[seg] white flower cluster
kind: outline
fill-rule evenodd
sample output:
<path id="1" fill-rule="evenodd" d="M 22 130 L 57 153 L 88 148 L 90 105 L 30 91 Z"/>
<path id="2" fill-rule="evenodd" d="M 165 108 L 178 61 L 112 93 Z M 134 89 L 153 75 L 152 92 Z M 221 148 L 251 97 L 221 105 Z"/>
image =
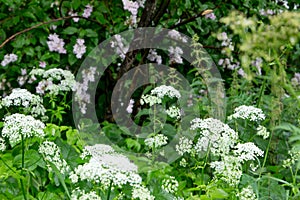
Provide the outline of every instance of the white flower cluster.
<path id="1" fill-rule="evenodd" d="M 239 143 L 237 144 L 234 151 L 233 151 L 235 156 L 236 155 L 241 163 L 243 163 L 245 161 L 254 160 L 259 158 L 256 157 L 260 156 L 262 157 L 264 153 L 261 149 L 258 148 L 255 144 L 251 142 L 248 142 L 243 144 Z"/>
<path id="2" fill-rule="evenodd" d="M 3 151 L 5 151 L 6 147 L 5 140 L 4 139 L 0 137 L 0 152 Z"/>
<path id="3" fill-rule="evenodd" d="M 253 61 L 252 60 L 252 64 L 251 62 L 252 66 L 256 67 L 257 71 L 256 75 L 257 74 L 258 75 L 262 75 L 262 71 L 261 73 L 263 61 L 262 58 L 259 57 L 257 58 Z"/>
<path id="4" fill-rule="evenodd" d="M 88 18 L 90 17 L 93 10 L 93 6 L 92 6 L 89 4 L 88 3 L 85 7 L 84 11 L 82 15 L 83 17 Z"/>
<path id="5" fill-rule="evenodd" d="M 234 70 L 240 68 L 240 63 L 238 62 L 234 63 L 236 62 L 233 62 L 233 58 L 232 57 L 230 58 L 221 59 L 218 61 L 218 65 L 222 65 L 224 69 Z M 243 74 L 238 71 L 238 74 L 241 75 Z"/>
<path id="6" fill-rule="evenodd" d="M 61 153 L 59 148 L 54 142 L 48 141 L 44 141 L 39 147 L 38 151 L 44 156 L 44 160 L 47 162 L 51 163 L 63 174 L 67 174 L 70 170 L 69 166 L 68 165 L 65 160 L 61 158 Z M 48 167 L 50 171 L 53 170 L 50 164 L 47 164 Z"/>
<path id="7" fill-rule="evenodd" d="M 175 98 L 179 99 L 181 96 L 181 95 L 179 91 L 174 88 L 175 87 L 164 85 L 162 85 L 157 87 L 152 90 L 151 89 L 151 94 L 154 95 L 155 95 L 160 98 L 164 98 L 162 97 L 167 96 L 171 98 L 177 97 Z"/>
<path id="8" fill-rule="evenodd" d="M 175 146 L 176 150 L 178 153 L 178 154 L 182 156 L 185 153 L 191 153 L 192 151 L 193 145 L 193 141 L 185 137 L 181 137 L 179 140 L 179 143 Z"/>
<path id="9" fill-rule="evenodd" d="M 169 62 L 172 64 L 175 63 L 182 64 L 183 62 L 181 55 L 183 54 L 183 50 L 179 47 L 175 47 L 175 49 L 172 45 L 171 48 L 170 46 L 168 50 L 169 54 L 170 60 Z"/>
<path id="10" fill-rule="evenodd" d="M 57 68 L 53 68 L 53 69 L 46 70 L 40 69 L 33 69 L 30 73 L 31 76 L 36 77 L 34 76 L 39 76 L 43 78 L 43 80 L 39 82 L 38 86 L 36 88 L 36 92 L 39 94 L 43 94 L 46 92 L 48 92 L 53 95 L 58 95 L 60 91 L 64 92 L 69 91 L 71 91 L 75 89 L 76 82 L 74 76 L 70 71 Z M 57 85 L 56 82 L 60 82 Z"/>
<path id="11" fill-rule="evenodd" d="M 247 119 L 251 121 L 260 121 L 265 119 L 265 115 L 261 109 L 257 108 L 253 107 L 255 106 L 249 106 L 243 105 L 234 109 L 234 114 L 230 115 L 228 118 L 229 120 L 236 119 Z"/>
<path id="12" fill-rule="evenodd" d="M 293 78 L 291 80 L 291 84 L 295 87 L 299 87 L 300 85 L 300 73 L 295 73 Z"/>
<path id="13" fill-rule="evenodd" d="M 176 180 L 174 176 L 170 176 L 168 179 L 164 179 L 162 182 L 162 189 L 168 193 L 175 194 L 177 192 L 179 184 L 177 180 Z"/>
<path id="14" fill-rule="evenodd" d="M 176 30 L 171 30 L 168 32 L 168 36 L 173 39 L 177 41 L 180 41 L 184 43 L 187 43 L 187 37 L 183 36 Z"/>
<path id="15" fill-rule="evenodd" d="M 83 44 L 85 43 L 84 39 L 78 39 L 77 38 L 76 43 L 73 47 L 73 52 L 76 56 L 76 58 L 81 59 L 83 54 L 86 52 L 86 46 Z"/>
<path id="16" fill-rule="evenodd" d="M 104 155 L 105 154 L 110 154 L 115 152 L 113 148 L 111 146 L 103 144 L 96 144 L 92 146 L 85 146 L 82 153 L 80 157 L 83 159 L 87 158 L 89 156 L 93 156 L 100 157 Z"/>
<path id="17" fill-rule="evenodd" d="M 222 180 L 228 183 L 229 185 L 234 186 L 238 185 L 240 181 L 240 179 L 242 175 L 242 166 L 238 158 L 234 156 L 224 156 L 221 161 L 217 161 L 213 162 L 210 163 L 211 168 L 213 168 L 215 169 L 214 174 Z"/>
<path id="18" fill-rule="evenodd" d="M 256 195 L 253 190 L 253 189 L 250 185 L 245 188 L 241 188 L 243 189 L 237 194 L 237 197 L 239 197 L 239 200 L 255 200 L 257 199 Z"/>
<path id="19" fill-rule="evenodd" d="M 75 100 L 79 105 L 80 110 L 84 115 L 86 112 L 87 108 L 87 104 L 89 104 L 91 100 L 90 99 L 90 94 L 87 92 L 89 87 L 88 86 L 90 82 L 95 82 L 95 75 L 98 75 L 97 68 L 92 66 L 87 69 L 82 70 L 82 77 L 84 77 L 84 78 L 82 83 L 76 82 L 75 91 Z"/>
<path id="20" fill-rule="evenodd" d="M 155 49 L 150 49 L 149 53 L 147 57 L 147 59 L 148 59 L 153 62 L 156 62 L 158 64 L 162 64 L 162 57 L 159 55 L 157 53 Z"/>
<path id="21" fill-rule="evenodd" d="M 18 57 L 17 55 L 12 53 L 13 54 L 6 54 L 4 57 L 4 59 L 1 63 L 1 64 L 3 67 L 9 64 L 10 63 L 17 61 Z"/>
<path id="22" fill-rule="evenodd" d="M 86 192 L 83 190 L 78 189 L 80 188 L 76 188 L 76 189 L 72 191 L 71 198 L 71 200 L 101 200 L 101 197 L 97 195 L 95 191 Z"/>
<path id="23" fill-rule="evenodd" d="M 221 156 L 225 154 L 228 154 L 230 150 L 234 146 L 238 139 L 238 134 L 226 124 L 223 123 L 219 120 L 211 118 L 205 119 L 195 118 L 195 119 L 191 121 L 191 130 L 200 129 L 200 136 L 195 146 L 195 149 L 197 153 L 206 152 L 210 150 L 212 154 L 217 156 Z"/>
<path id="24" fill-rule="evenodd" d="M 145 141 L 144 141 L 146 146 L 150 148 L 158 148 L 162 146 L 167 144 L 167 142 L 168 138 L 162 134 L 158 134 L 154 136 L 149 138 L 145 139 Z"/>
<path id="25" fill-rule="evenodd" d="M 257 135 L 264 137 L 263 138 L 263 139 L 267 139 L 268 138 L 270 134 L 267 130 L 266 127 L 259 125 L 257 129 Z"/>
<path id="26" fill-rule="evenodd" d="M 47 41 L 48 47 L 51 52 L 57 52 L 61 54 L 66 54 L 66 49 L 64 48 L 65 42 L 64 43 L 63 39 L 59 38 L 57 34 L 55 32 L 54 34 L 50 34 L 48 37 L 49 41 Z"/>
<path id="27" fill-rule="evenodd" d="M 212 12 L 206 15 L 205 16 L 206 20 L 207 19 L 215 20 L 216 18 L 215 14 Z"/>
<path id="28" fill-rule="evenodd" d="M 137 167 L 135 164 L 131 163 L 129 159 L 123 155 L 117 153 L 111 150 L 107 145 L 96 145 L 98 146 L 90 147 L 86 148 L 85 151 L 88 151 L 91 156 L 90 160 L 86 163 L 77 167 L 74 172 L 71 172 L 70 177 L 71 181 L 75 183 L 79 180 L 85 180 L 97 183 L 101 183 L 105 187 L 109 187 L 110 183 L 114 186 L 121 187 L 126 184 L 133 186 L 141 184 L 142 179 L 137 173 Z M 99 152 L 95 150 L 99 147 Z"/>
<path id="29" fill-rule="evenodd" d="M 13 89 L 11 94 L 5 97 L 1 100 L 0 107 L 2 106 L 5 107 L 18 106 L 22 106 L 26 108 L 25 110 L 26 112 L 30 112 L 34 117 L 39 116 L 39 115 L 42 116 L 45 114 L 46 110 L 43 105 L 43 101 L 41 97 L 30 93 L 30 92 L 25 89 L 15 88 L 17 89 Z"/>
<path id="30" fill-rule="evenodd" d="M 172 106 L 166 110 L 166 113 L 172 118 L 180 119 L 181 115 L 181 112 L 179 108 L 173 105 L 174 106 Z"/>
<path id="31" fill-rule="evenodd" d="M 129 45 L 125 45 L 124 40 L 121 36 L 122 35 L 115 35 L 114 37 L 115 41 L 111 41 L 111 43 L 110 43 L 112 48 L 115 48 L 116 53 L 123 59 L 125 59 L 125 56 L 128 51 L 129 47 Z"/>
<path id="32" fill-rule="evenodd" d="M 162 99 L 156 96 L 154 96 L 146 94 L 147 95 L 142 95 L 141 99 L 140 101 L 141 105 L 148 104 L 151 106 L 153 106 L 153 105 L 162 103 Z"/>
<path id="33" fill-rule="evenodd" d="M 73 11 L 72 8 L 68 13 L 68 15 L 73 16 L 78 16 L 78 13 Z M 76 17 L 72 18 L 75 23 L 76 21 L 76 24 L 79 20 L 79 18 L 74 18 Z"/>
<path id="34" fill-rule="evenodd" d="M 39 120 L 34 119 L 32 116 L 27 116 L 22 114 L 16 113 L 5 117 L 2 132 L 2 137 L 7 138 L 8 138 L 9 142 L 12 147 L 21 142 L 22 138 L 24 139 L 32 137 L 37 137 L 41 138 L 45 136 L 44 130 L 45 126 L 45 124 Z"/>
<path id="35" fill-rule="evenodd" d="M 234 48 L 232 41 L 232 39 L 228 37 L 226 32 L 223 32 L 219 34 L 218 33 L 217 38 L 218 40 L 222 41 L 221 46 L 228 47 L 229 47 L 229 49 L 233 50 Z"/>
<path id="36" fill-rule="evenodd" d="M 141 185 L 137 186 L 136 185 L 133 189 L 132 193 L 132 197 L 133 199 L 146 200 L 154 200 L 155 198 L 145 186 Z"/>
<path id="37" fill-rule="evenodd" d="M 283 160 L 283 167 L 287 168 L 290 167 L 300 160 L 300 151 L 295 148 L 294 148 L 290 150 L 289 149 L 288 153 L 290 157 L 285 160 Z"/>
<path id="38" fill-rule="evenodd" d="M 122 0 L 123 4 L 123 6 L 124 10 L 128 10 L 131 14 L 129 21 L 129 25 L 134 26 L 138 25 L 137 24 L 137 18 L 138 10 L 141 6 L 142 9 L 144 6 L 145 0 L 139 0 L 135 1 L 127 0 Z"/>

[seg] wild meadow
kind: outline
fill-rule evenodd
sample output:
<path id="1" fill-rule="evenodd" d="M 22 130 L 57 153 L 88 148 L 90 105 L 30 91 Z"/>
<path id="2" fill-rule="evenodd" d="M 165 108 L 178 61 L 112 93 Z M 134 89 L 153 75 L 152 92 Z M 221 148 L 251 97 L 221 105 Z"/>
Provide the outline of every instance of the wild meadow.
<path id="1" fill-rule="evenodd" d="M 105 0 L 101 1 L 73 0 L 45 1 L 33 0 L 0 0 L 0 200 L 56 200 L 60 199 L 81 200 L 217 200 L 221 199 L 236 200 L 300 200 L 300 194 L 300 85 L 300 3 L 296 0 L 253 1 L 245 0 L 212 1 L 192 0 Z"/>

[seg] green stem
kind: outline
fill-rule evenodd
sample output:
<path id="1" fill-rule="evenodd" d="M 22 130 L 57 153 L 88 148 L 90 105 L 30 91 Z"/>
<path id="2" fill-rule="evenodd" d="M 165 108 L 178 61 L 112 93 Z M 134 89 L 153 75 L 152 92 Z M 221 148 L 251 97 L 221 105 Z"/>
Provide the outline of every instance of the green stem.
<path id="1" fill-rule="evenodd" d="M 21 140 L 22 144 L 21 142 L 22 148 L 22 161 L 21 172 L 22 176 L 20 180 L 22 191 L 23 195 L 25 200 L 27 200 L 26 194 L 22 178 L 23 178 L 24 171 L 25 161 L 25 155 L 24 142 L 24 138 L 22 134 L 21 135 Z"/>
<path id="2" fill-rule="evenodd" d="M 269 150 L 270 146 L 273 133 L 273 130 L 270 135 L 269 141 L 267 147 L 266 152 L 264 158 L 263 164 L 262 164 L 261 168 L 265 168 L 263 167 L 265 166 L 268 155 Z M 260 170 L 259 177 L 260 179 L 262 172 L 262 170 Z"/>
<path id="3" fill-rule="evenodd" d="M 108 192 L 107 199 L 108 200 L 110 199 L 111 190 L 112 184 L 113 181 L 111 180 Z"/>
<path id="4" fill-rule="evenodd" d="M 0 157 L 1 160 L 7 168 L 9 168 L 12 172 L 16 173 L 16 171 L 11 168 L 4 160 Z"/>

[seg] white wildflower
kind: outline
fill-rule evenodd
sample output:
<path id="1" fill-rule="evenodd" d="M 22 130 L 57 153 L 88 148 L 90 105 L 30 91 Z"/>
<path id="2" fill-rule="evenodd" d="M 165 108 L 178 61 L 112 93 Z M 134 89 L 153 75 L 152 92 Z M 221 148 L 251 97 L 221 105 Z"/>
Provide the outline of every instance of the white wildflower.
<path id="1" fill-rule="evenodd" d="M 259 127 L 257 129 L 257 135 L 264 137 L 263 138 L 263 139 L 267 139 L 268 138 L 270 134 L 267 130 L 266 127 L 259 125 Z"/>
<path id="2" fill-rule="evenodd" d="M 1 63 L 1 64 L 3 67 L 9 64 L 10 63 L 17 61 L 18 57 L 17 55 L 12 53 L 13 54 L 6 54 L 4 57 L 4 59 Z"/>
<path id="3" fill-rule="evenodd" d="M 158 104 L 162 103 L 162 99 L 158 97 L 146 94 L 147 95 L 142 95 L 141 99 L 140 100 L 141 105 L 148 104 L 151 106 L 155 105 L 153 104 Z"/>
<path id="4" fill-rule="evenodd" d="M 179 163 L 180 166 L 182 167 L 186 167 L 187 166 L 187 162 L 185 158 L 182 158 Z"/>
<path id="5" fill-rule="evenodd" d="M 260 108 L 256 108 L 253 106 L 249 106 L 243 105 L 234 109 L 234 114 L 230 115 L 228 118 L 229 120 L 236 119 L 247 119 L 251 121 L 260 121 L 265 119 L 265 115 L 261 109 Z"/>
<path id="6" fill-rule="evenodd" d="M 167 142 L 168 138 L 162 134 L 158 134 L 154 136 L 149 138 L 145 139 L 145 141 L 144 141 L 146 146 L 150 148 L 158 148 L 162 146 L 167 144 Z"/>
<path id="7" fill-rule="evenodd" d="M 32 94 L 28 91 L 25 89 L 15 88 L 17 89 L 13 89 L 11 94 L 5 97 L 1 100 L 1 106 L 9 108 L 9 107 L 16 106 L 20 106 L 24 107 L 24 111 L 30 113 L 35 117 L 40 115 L 41 116 L 45 115 L 46 110 L 43 105 L 43 99 L 39 96 Z"/>
<path id="8" fill-rule="evenodd" d="M 64 44 L 65 44 L 62 38 L 61 40 L 55 32 L 54 34 L 50 34 L 48 37 L 49 41 L 47 41 L 48 46 L 50 51 L 53 52 L 57 52 L 61 54 L 66 54 L 66 49 L 64 49 Z"/>
<path id="9" fill-rule="evenodd" d="M 114 37 L 115 41 L 111 41 L 111 47 L 114 48 L 115 48 L 116 53 L 123 59 L 125 59 L 125 56 L 128 51 L 129 47 L 128 45 L 125 45 L 124 40 L 121 36 L 122 35 L 115 35 Z"/>
<path id="10" fill-rule="evenodd" d="M 152 90 L 151 89 L 151 94 L 154 95 L 155 95 L 160 98 L 164 98 L 162 97 L 167 96 L 171 98 L 177 97 L 175 98 L 179 99 L 181 96 L 181 95 L 179 91 L 174 88 L 175 87 L 164 85 L 162 85 L 157 87 Z"/>
<path id="11" fill-rule="evenodd" d="M 39 67 L 44 68 L 48 65 L 47 64 L 45 61 L 40 61 L 39 63 Z"/>
<path id="12" fill-rule="evenodd" d="M 178 153 L 178 154 L 182 156 L 185 153 L 190 153 L 192 152 L 193 144 L 192 140 L 189 139 L 185 137 L 182 137 L 179 139 L 179 143 L 175 146 L 176 150 Z"/>
<path id="13" fill-rule="evenodd" d="M 33 69 L 30 73 L 31 76 L 39 76 L 43 78 L 43 79 L 36 89 L 38 94 L 44 94 L 45 92 L 49 92 L 50 94 L 55 95 L 59 94 L 59 92 L 65 92 L 74 90 L 75 88 L 76 81 L 74 76 L 70 71 L 57 68 L 53 68 L 53 69 L 46 70 L 40 69 Z M 54 82 L 58 82 L 59 83 L 54 83 Z"/>
<path id="14" fill-rule="evenodd" d="M 88 18 L 90 17 L 93 10 L 93 6 L 92 6 L 89 4 L 88 3 L 85 7 L 84 11 L 82 15 L 83 17 Z"/>
<path id="15" fill-rule="evenodd" d="M 242 166 L 237 157 L 233 156 L 224 156 L 222 159 L 222 161 L 219 161 L 211 162 L 210 165 L 215 171 L 214 172 L 215 176 L 219 177 L 222 180 L 228 183 L 229 185 L 234 186 L 238 185 L 240 181 L 241 175 L 242 177 Z"/>
<path id="16" fill-rule="evenodd" d="M 77 12 L 73 12 L 72 8 L 68 13 L 68 15 L 73 16 L 78 16 L 78 13 Z M 72 18 L 75 23 L 76 21 L 76 24 L 79 20 L 79 18 L 74 18 L 76 17 Z"/>
<path id="17" fill-rule="evenodd" d="M 76 43 L 73 47 L 73 52 L 76 56 L 76 58 L 81 59 L 83 54 L 86 52 L 86 46 L 84 44 L 85 40 L 84 42 L 84 39 L 78 39 L 77 38 Z"/>
<path id="18" fill-rule="evenodd" d="M 151 195 L 150 191 L 144 186 L 140 185 L 136 186 L 135 186 L 132 191 L 132 197 L 133 199 L 146 200 L 154 200 L 155 198 L 155 197 Z"/>
<path id="19" fill-rule="evenodd" d="M 158 64 L 162 64 L 162 57 L 159 55 L 157 53 L 155 49 L 150 49 L 149 53 L 147 57 L 148 60 L 149 58 L 149 60 L 157 63 Z"/>
<path id="20" fill-rule="evenodd" d="M 170 59 L 170 63 L 175 63 L 182 64 L 183 62 L 181 55 L 183 54 L 183 50 L 179 47 L 175 47 L 175 48 L 171 46 L 168 50 Z"/>
<path id="21" fill-rule="evenodd" d="M 2 132 L 2 137 L 7 138 L 12 147 L 21 142 L 22 138 L 24 139 L 32 137 L 37 137 L 41 138 L 45 136 L 44 130 L 43 130 L 45 127 L 44 123 L 39 120 L 34 119 L 32 116 L 27 116 L 22 114 L 16 113 L 5 117 Z"/>
<path id="22" fill-rule="evenodd" d="M 5 151 L 6 147 L 5 140 L 4 139 L 0 137 L 0 152 L 3 151 Z"/>
<path id="23" fill-rule="evenodd" d="M 101 200 L 101 197 L 97 195 L 95 191 L 86 192 L 83 190 L 78 189 L 80 188 L 76 188 L 76 189 L 72 191 L 71 196 L 71 200 Z"/>
<path id="24" fill-rule="evenodd" d="M 257 199 L 256 195 L 253 190 L 253 189 L 250 185 L 245 188 L 241 188 L 243 189 L 237 194 L 237 197 L 239 197 L 239 200 L 255 200 Z"/>
<path id="25" fill-rule="evenodd" d="M 251 142 L 248 142 L 243 144 L 239 143 L 237 144 L 234 151 L 233 151 L 235 156 L 236 155 L 238 158 L 240 162 L 242 162 L 252 160 L 256 160 L 258 156 L 262 157 L 264 153 L 261 149 L 258 148 L 255 144 Z"/>
<path id="26" fill-rule="evenodd" d="M 168 193 L 175 194 L 177 192 L 178 188 L 179 185 L 177 179 L 176 181 L 175 177 L 171 176 L 167 179 L 164 179 L 162 182 L 162 189 Z"/>
<path id="27" fill-rule="evenodd" d="M 68 173 L 70 169 L 68 165 L 65 160 L 61 158 L 61 153 L 59 148 L 54 142 L 48 141 L 44 141 L 39 147 L 38 151 L 44 156 L 44 160 L 53 164 L 60 172 L 60 173 L 64 174 Z M 47 164 L 47 165 L 49 168 L 49 170 L 53 170 L 51 166 L 52 165 Z"/>
<path id="28" fill-rule="evenodd" d="M 168 115 L 169 116 L 172 118 L 180 119 L 181 115 L 181 112 L 179 108 L 175 106 L 171 106 L 170 108 L 166 110 L 166 112 Z"/>

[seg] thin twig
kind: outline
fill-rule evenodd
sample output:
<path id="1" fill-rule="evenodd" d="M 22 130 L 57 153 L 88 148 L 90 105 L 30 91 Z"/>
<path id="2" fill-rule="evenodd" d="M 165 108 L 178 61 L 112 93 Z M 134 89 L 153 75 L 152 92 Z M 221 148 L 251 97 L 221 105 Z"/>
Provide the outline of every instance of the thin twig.
<path id="1" fill-rule="evenodd" d="M 0 49 L 7 43 L 13 39 L 17 36 L 34 29 L 44 25 L 59 21 L 65 20 L 73 18 L 79 18 L 84 19 L 88 21 L 94 22 L 100 25 L 101 26 L 103 25 L 99 23 L 101 22 L 99 22 L 95 20 L 89 19 L 82 16 L 65 16 L 67 17 L 62 17 L 54 19 L 51 20 L 46 22 L 42 22 L 31 27 L 25 29 L 21 31 L 14 34 L 8 38 L 0 45 Z"/>

